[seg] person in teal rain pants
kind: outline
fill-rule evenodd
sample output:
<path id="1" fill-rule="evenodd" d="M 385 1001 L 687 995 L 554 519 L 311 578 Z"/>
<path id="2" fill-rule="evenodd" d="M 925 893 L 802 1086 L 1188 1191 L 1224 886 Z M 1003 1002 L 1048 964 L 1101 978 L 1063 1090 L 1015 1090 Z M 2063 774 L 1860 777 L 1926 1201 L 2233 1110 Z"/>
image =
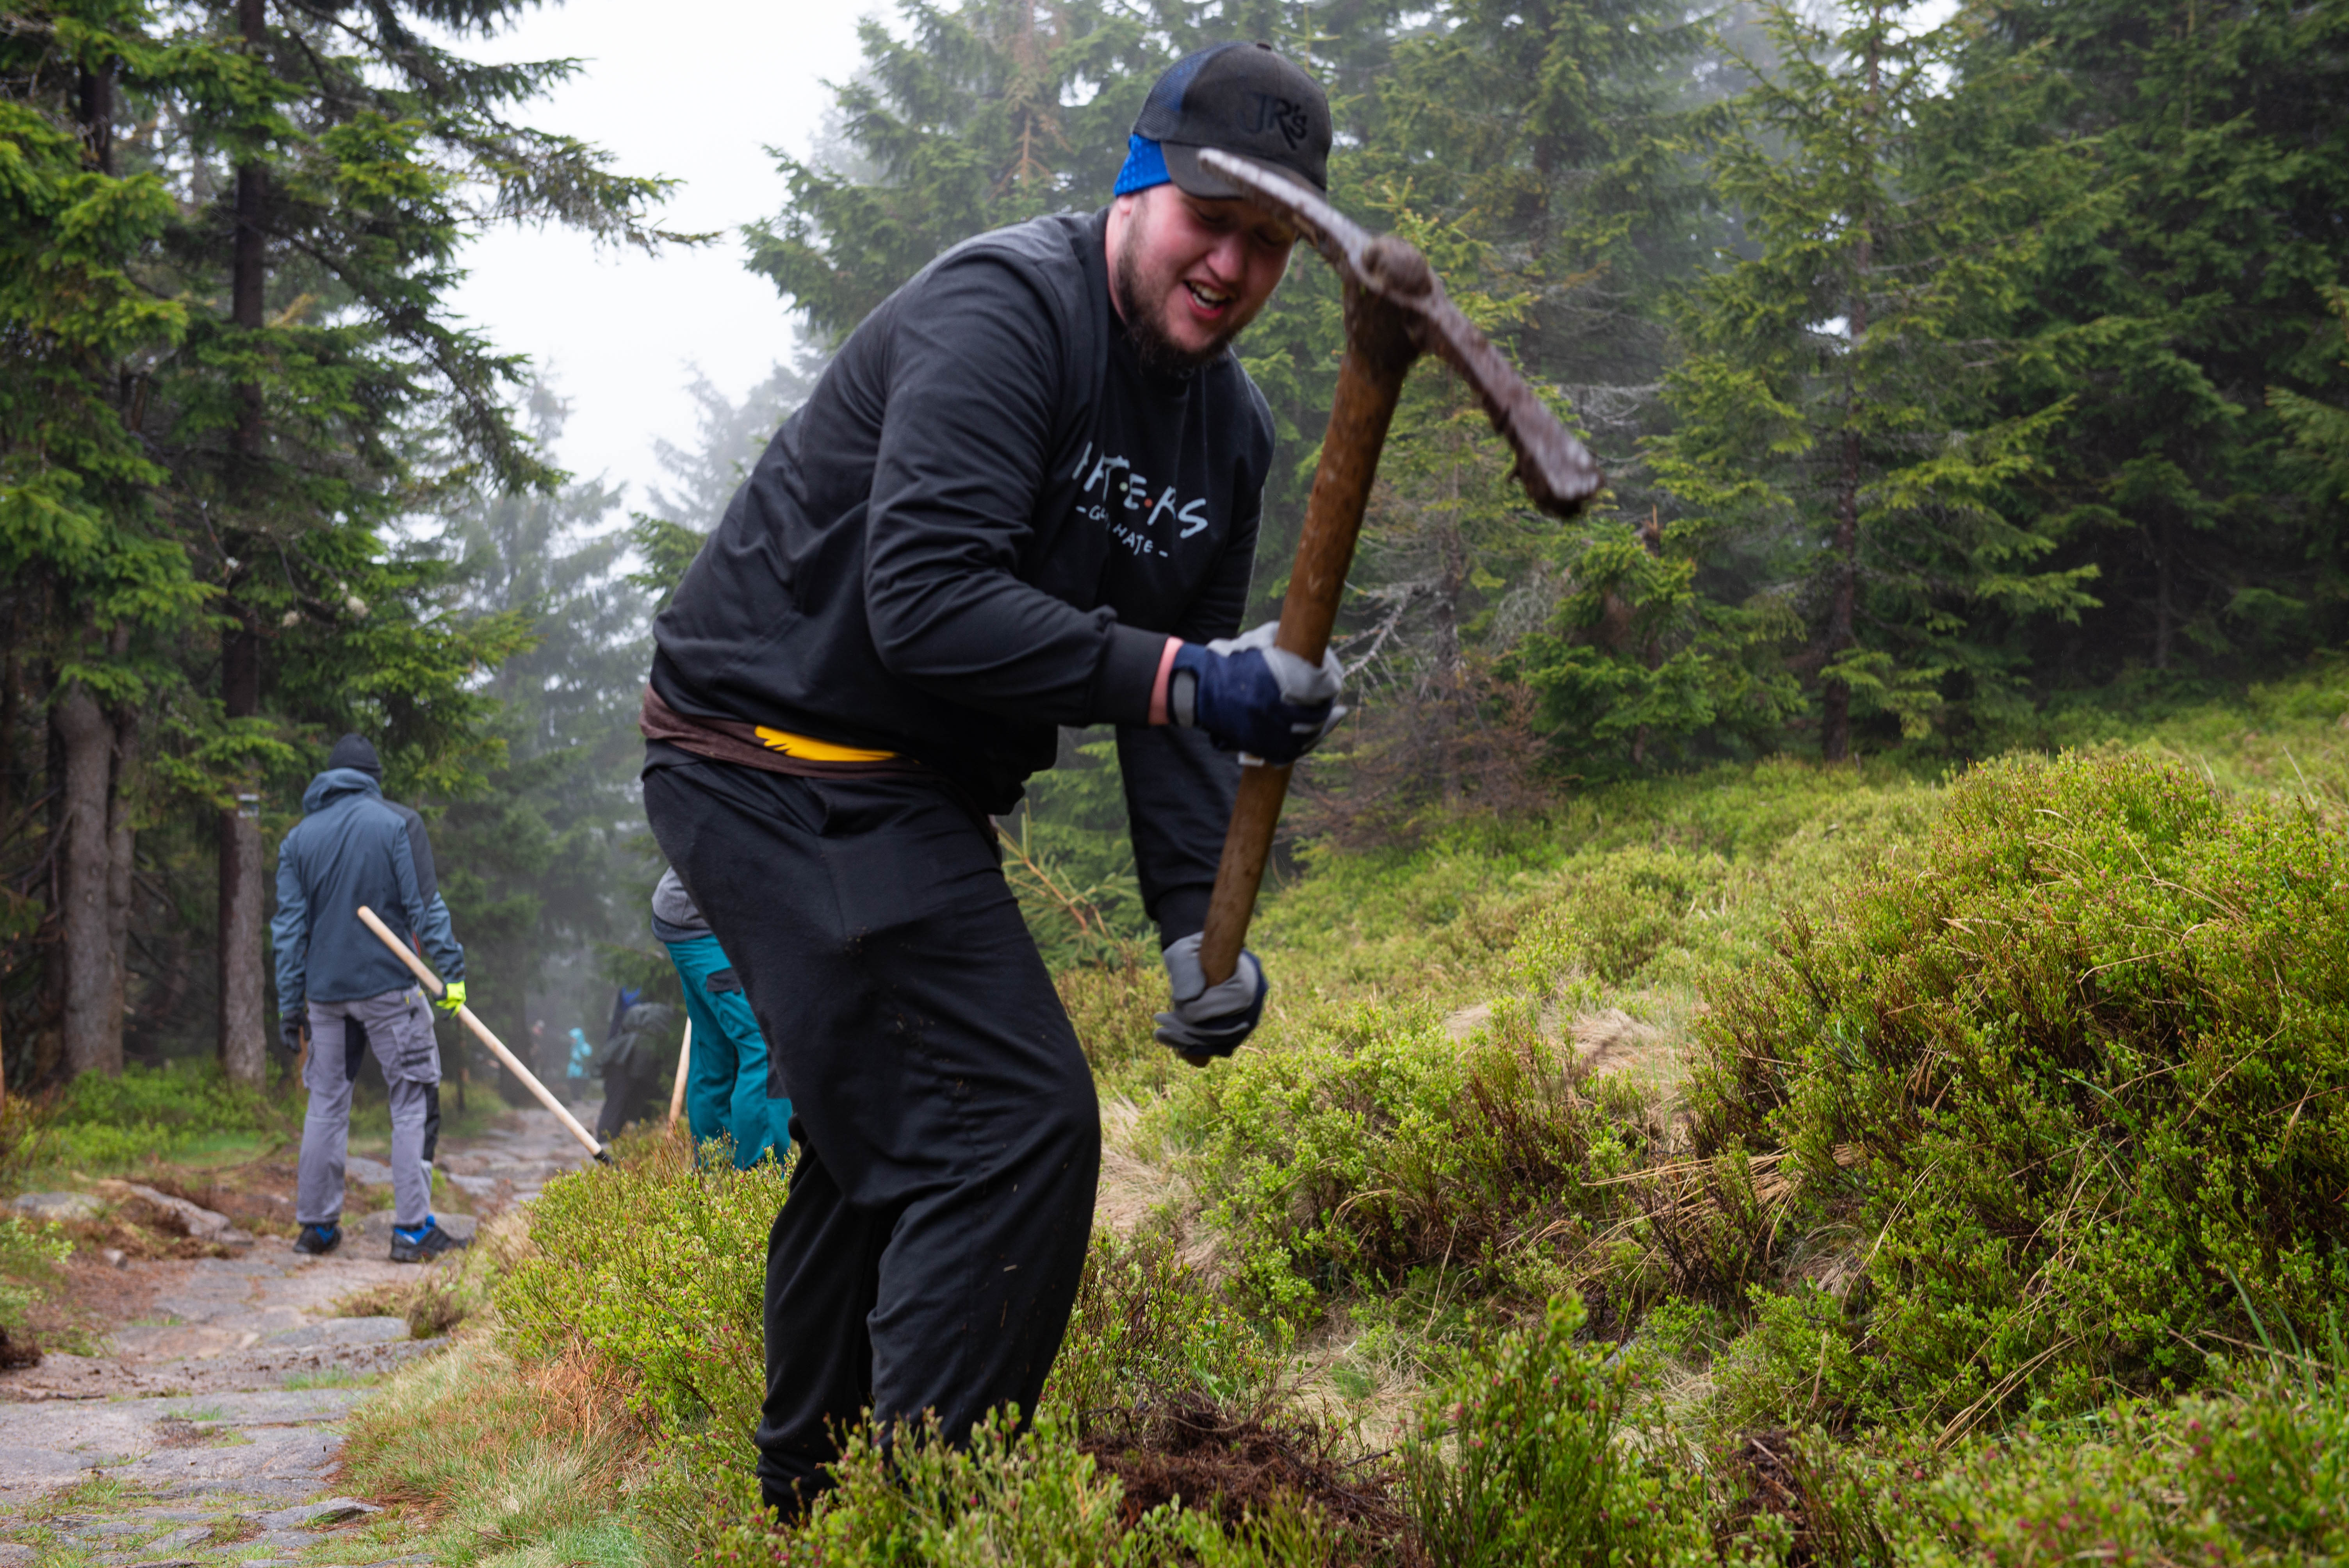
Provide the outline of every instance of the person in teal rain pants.
<path id="1" fill-rule="evenodd" d="M 737 973 L 672 868 L 664 874 L 651 899 L 653 934 L 664 943 L 681 980 L 692 1033 L 686 1109 L 692 1138 L 698 1149 L 723 1134 L 732 1139 L 732 1161 L 737 1169 L 750 1169 L 772 1148 L 779 1159 L 790 1149 L 792 1104 L 780 1083 L 771 1081 L 768 1049 Z"/>

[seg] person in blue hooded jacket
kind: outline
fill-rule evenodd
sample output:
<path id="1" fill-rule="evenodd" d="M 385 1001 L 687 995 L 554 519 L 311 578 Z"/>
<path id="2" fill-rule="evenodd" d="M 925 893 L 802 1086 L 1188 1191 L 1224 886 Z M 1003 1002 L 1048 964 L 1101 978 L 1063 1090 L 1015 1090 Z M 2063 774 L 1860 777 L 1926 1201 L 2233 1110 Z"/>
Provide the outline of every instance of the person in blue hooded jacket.
<path id="1" fill-rule="evenodd" d="M 370 907 L 402 941 L 416 939 L 448 987 L 440 1005 L 452 1010 L 465 1000 L 463 951 L 454 939 L 445 903 L 423 893 L 408 820 L 382 797 L 377 755 L 364 737 L 345 735 L 304 794 L 305 816 L 280 845 L 277 910 L 272 924 L 283 1037 L 296 1052 L 305 1031 L 312 1046 L 303 1077 L 308 1098 L 297 1182 L 297 1251 L 328 1253 L 339 1244 L 351 1089 L 346 1035 L 353 1022 L 362 1028 L 389 1088 L 395 1209 L 390 1256 L 394 1262 L 423 1262 L 462 1244 L 436 1223 L 423 1158 L 428 1112 L 441 1074 L 429 1006 L 409 971 L 356 916 L 359 906 Z"/>

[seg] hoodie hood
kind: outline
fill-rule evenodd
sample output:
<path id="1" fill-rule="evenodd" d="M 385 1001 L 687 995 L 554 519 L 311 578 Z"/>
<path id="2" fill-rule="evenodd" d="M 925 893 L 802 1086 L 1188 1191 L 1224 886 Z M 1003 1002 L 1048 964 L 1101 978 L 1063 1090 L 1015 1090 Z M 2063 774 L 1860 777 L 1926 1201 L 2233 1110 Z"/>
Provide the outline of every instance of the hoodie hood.
<path id="1" fill-rule="evenodd" d="M 315 777 L 305 790 L 302 802 L 306 814 L 316 812 L 330 803 L 354 792 L 361 792 L 380 799 L 381 791 L 378 782 L 367 773 L 353 768 L 330 768 Z"/>

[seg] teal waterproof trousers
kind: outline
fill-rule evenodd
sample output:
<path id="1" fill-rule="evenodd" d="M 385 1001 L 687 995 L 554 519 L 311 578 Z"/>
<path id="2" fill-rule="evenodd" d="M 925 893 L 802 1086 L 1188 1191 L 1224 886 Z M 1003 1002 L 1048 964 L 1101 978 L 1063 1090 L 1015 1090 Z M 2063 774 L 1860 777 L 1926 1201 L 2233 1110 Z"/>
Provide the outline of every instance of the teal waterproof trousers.
<path id="1" fill-rule="evenodd" d="M 731 1137 L 734 1167 L 748 1170 L 773 1147 L 779 1158 L 789 1149 L 792 1103 L 788 1098 L 770 1099 L 768 1048 L 737 973 L 715 937 L 708 934 L 665 944 L 680 978 L 692 1029 L 690 1069 L 687 1088 L 687 1118 L 697 1148 L 722 1135 Z"/>

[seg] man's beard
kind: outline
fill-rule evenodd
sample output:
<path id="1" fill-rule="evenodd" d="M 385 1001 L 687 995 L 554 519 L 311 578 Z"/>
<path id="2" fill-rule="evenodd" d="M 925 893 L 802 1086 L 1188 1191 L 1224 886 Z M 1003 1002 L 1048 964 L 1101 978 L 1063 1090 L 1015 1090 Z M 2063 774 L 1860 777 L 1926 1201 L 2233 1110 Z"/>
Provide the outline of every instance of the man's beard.
<path id="1" fill-rule="evenodd" d="M 1201 349 L 1190 350 L 1174 341 L 1165 332 L 1162 315 L 1167 294 L 1146 295 L 1137 259 L 1143 230 L 1138 223 L 1128 230 L 1117 258 L 1117 295 L 1127 304 L 1124 327 L 1143 368 L 1163 375 L 1186 377 L 1222 356 L 1232 339 L 1248 324 L 1248 318 L 1238 318 Z"/>

